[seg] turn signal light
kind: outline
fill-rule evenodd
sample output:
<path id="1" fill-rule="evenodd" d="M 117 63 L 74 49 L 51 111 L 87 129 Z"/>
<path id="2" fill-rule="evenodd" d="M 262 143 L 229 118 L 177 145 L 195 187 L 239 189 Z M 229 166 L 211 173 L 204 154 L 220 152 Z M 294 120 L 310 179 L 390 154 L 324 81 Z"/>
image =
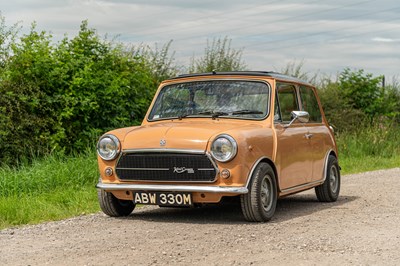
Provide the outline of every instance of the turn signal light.
<path id="1" fill-rule="evenodd" d="M 105 169 L 105 175 L 108 176 L 112 176 L 113 174 L 113 169 L 110 167 L 109 167 Z"/>
<path id="2" fill-rule="evenodd" d="M 221 177 L 225 179 L 228 179 L 230 176 L 230 171 L 227 169 L 223 169 L 221 172 Z"/>

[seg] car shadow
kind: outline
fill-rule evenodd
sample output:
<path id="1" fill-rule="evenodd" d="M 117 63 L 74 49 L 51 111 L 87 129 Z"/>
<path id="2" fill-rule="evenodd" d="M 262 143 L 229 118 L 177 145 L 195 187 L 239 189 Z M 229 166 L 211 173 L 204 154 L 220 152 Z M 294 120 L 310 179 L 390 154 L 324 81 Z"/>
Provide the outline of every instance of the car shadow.
<path id="1" fill-rule="evenodd" d="M 164 207 L 160 208 L 156 206 L 148 207 L 148 206 L 136 208 L 130 216 L 118 219 L 123 219 L 140 220 L 154 222 L 188 223 L 207 224 L 243 224 L 248 223 L 242 214 L 239 199 L 233 200 L 224 203 L 213 205 L 207 205 L 196 208 L 172 208 Z M 340 196 L 336 202 L 330 203 L 322 203 L 318 201 L 315 195 L 307 194 L 297 194 L 278 200 L 276 212 L 270 223 L 278 223 L 295 218 L 309 215 L 324 210 L 332 208 L 337 208 L 350 202 L 358 199 L 358 197 L 352 196 Z"/>

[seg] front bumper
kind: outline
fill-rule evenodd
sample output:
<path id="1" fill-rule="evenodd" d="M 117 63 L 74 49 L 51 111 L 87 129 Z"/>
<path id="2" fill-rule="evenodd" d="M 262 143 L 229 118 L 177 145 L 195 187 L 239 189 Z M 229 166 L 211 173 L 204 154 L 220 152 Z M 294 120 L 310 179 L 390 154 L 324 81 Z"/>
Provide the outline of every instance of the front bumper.
<path id="1" fill-rule="evenodd" d="M 102 183 L 102 181 L 98 181 L 100 182 L 95 187 L 102 190 L 111 191 L 157 191 L 162 192 L 160 191 L 177 192 L 193 192 L 212 193 L 235 194 L 247 194 L 248 192 L 247 187 L 237 187 L 215 186 L 204 186 L 182 185 L 156 185 L 134 184 L 116 184 Z"/>

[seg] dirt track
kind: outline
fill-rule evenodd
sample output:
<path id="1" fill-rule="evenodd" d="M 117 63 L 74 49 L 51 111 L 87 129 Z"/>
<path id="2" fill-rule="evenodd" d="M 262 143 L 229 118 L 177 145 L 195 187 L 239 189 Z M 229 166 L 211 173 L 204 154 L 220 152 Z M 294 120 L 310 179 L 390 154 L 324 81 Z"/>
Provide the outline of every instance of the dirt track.
<path id="1" fill-rule="evenodd" d="M 130 217 L 122 219 L 109 218 L 100 213 L 61 221 L 0 231 L 0 265 L 177 265 L 301 265 L 400 265 L 400 168 L 343 176 L 341 195 L 337 203 L 330 204 L 317 202 L 313 190 L 286 198 L 279 201 L 275 217 L 271 222 L 262 224 L 244 222 L 239 206 L 209 207 L 198 209 L 176 209 L 152 207 L 144 207 L 134 211 Z"/>

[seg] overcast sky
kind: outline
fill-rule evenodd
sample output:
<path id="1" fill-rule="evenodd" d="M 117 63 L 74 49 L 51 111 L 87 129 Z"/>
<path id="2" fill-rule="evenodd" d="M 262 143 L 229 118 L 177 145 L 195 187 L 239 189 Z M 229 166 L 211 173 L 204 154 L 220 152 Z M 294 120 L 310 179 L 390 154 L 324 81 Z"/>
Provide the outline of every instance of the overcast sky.
<path id="1" fill-rule="evenodd" d="M 246 0 L 231 0 L 227 1 L 209 0 L 196 1 L 182 0 L 0 0 L 0 9 L 8 26 L 20 21 L 26 31 L 32 22 L 36 21 L 39 29 L 50 31 L 57 40 L 61 39 L 66 33 L 69 38 L 75 36 L 79 30 L 79 26 L 83 20 L 88 20 L 90 27 L 95 28 L 100 35 L 118 36 L 119 41 L 135 44 L 145 43 L 154 46 L 155 42 L 160 46 L 173 39 L 171 49 L 176 52 L 175 57 L 178 64 L 187 66 L 193 55 L 202 55 L 208 40 L 226 36 L 232 40 L 232 48 L 243 49 L 243 59 L 250 70 L 270 70 L 279 71 L 290 62 L 305 60 L 304 68 L 311 73 L 318 72 L 334 76 L 344 68 L 363 69 L 375 75 L 385 75 L 389 78 L 400 75 L 400 0 L 287 0 Z"/>

